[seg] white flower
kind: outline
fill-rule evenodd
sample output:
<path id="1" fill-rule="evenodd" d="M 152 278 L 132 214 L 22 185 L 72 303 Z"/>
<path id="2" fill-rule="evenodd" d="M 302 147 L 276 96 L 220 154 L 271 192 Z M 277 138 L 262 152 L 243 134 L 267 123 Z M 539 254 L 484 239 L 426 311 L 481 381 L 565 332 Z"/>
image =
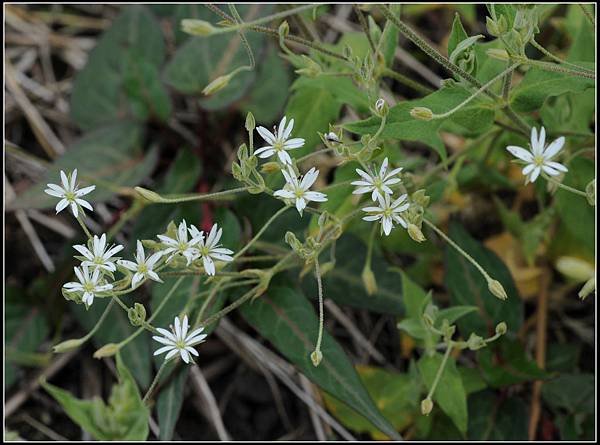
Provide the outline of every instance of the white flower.
<path id="1" fill-rule="evenodd" d="M 158 260 L 162 257 L 163 252 L 156 252 L 146 259 L 144 249 L 142 243 L 138 239 L 137 243 L 136 262 L 125 260 L 118 260 L 118 264 L 136 273 L 132 277 L 131 287 L 135 288 L 137 284 L 145 278 L 148 278 L 158 282 L 163 282 L 158 275 L 153 269 Z"/>
<path id="2" fill-rule="evenodd" d="M 103 234 L 99 239 L 97 235 L 93 235 L 93 242 L 91 251 L 84 245 L 75 245 L 72 247 L 87 259 L 82 262 L 82 266 L 90 266 L 96 269 L 101 268 L 111 272 L 117 271 L 115 266 L 113 256 L 125 248 L 121 245 L 114 245 L 111 247 L 107 247 L 106 238 L 106 234 Z"/>
<path id="3" fill-rule="evenodd" d="M 167 264 L 177 253 L 183 255 L 187 260 L 188 267 L 190 263 L 198 257 L 199 253 L 198 249 L 193 246 L 197 245 L 203 238 L 203 234 L 196 229 L 197 236 L 193 236 L 191 240 L 188 240 L 188 229 L 186 221 L 184 219 L 179 225 L 175 240 L 164 235 L 158 235 L 158 238 L 168 247 L 161 252 L 164 254 L 172 254 L 166 259 Z"/>
<path id="4" fill-rule="evenodd" d="M 75 273 L 79 282 L 69 282 L 63 285 L 67 292 L 83 292 L 82 301 L 88 306 L 92 305 L 94 297 L 97 293 L 113 289 L 112 288 L 112 284 L 99 284 L 100 278 L 100 270 L 96 268 L 91 275 L 87 266 L 82 264 L 81 268 L 77 267 L 74 268 Z"/>
<path id="5" fill-rule="evenodd" d="M 291 158 L 286 150 L 296 149 L 304 145 L 305 140 L 301 138 L 296 138 L 288 139 L 291 134 L 294 124 L 294 119 L 291 119 L 286 128 L 286 116 L 284 116 L 281 121 L 274 134 L 264 127 L 260 126 L 256 129 L 260 135 L 269 145 L 264 146 L 255 151 L 255 155 L 261 158 L 268 158 L 276 153 L 282 163 L 290 165 L 292 162 Z"/>
<path id="6" fill-rule="evenodd" d="M 162 328 L 157 328 L 157 331 L 163 336 L 152 336 L 154 340 L 165 345 L 154 352 L 155 356 L 169 351 L 164 360 L 169 360 L 179 352 L 180 356 L 186 364 L 193 361 L 189 354 L 198 356 L 198 352 L 191 346 L 193 346 L 203 341 L 207 336 L 206 334 L 201 334 L 205 327 L 201 327 L 188 334 L 189 325 L 187 314 L 180 323 L 179 317 L 175 317 L 174 324 L 174 330 L 171 325 L 172 332 Z"/>
<path id="7" fill-rule="evenodd" d="M 286 180 L 286 183 L 282 189 L 274 192 L 274 196 L 286 199 L 295 200 L 295 205 L 301 216 L 303 211 L 309 201 L 323 202 L 328 200 L 325 194 L 320 192 L 310 191 L 309 190 L 318 177 L 319 171 L 313 167 L 303 176 L 301 180 L 298 180 L 294 172 L 290 166 L 287 171 L 281 170 Z"/>
<path id="8" fill-rule="evenodd" d="M 73 215 L 77 218 L 79 213 L 78 206 L 84 207 L 93 212 L 93 208 L 89 203 L 81 198 L 83 196 L 91 192 L 95 189 L 95 185 L 94 185 L 79 189 L 76 183 L 77 173 L 77 168 L 70 175 L 69 179 L 63 170 L 60 172 L 62 187 L 56 184 L 46 184 L 49 188 L 45 190 L 45 193 L 55 197 L 62 198 L 55 207 L 57 214 L 70 204 Z"/>
<path id="9" fill-rule="evenodd" d="M 379 207 L 368 207 L 361 209 L 364 211 L 373 214 L 363 217 L 363 220 L 368 221 L 373 221 L 380 220 L 383 231 L 386 235 L 389 235 L 395 223 L 399 223 L 402 227 L 407 228 L 407 224 L 400 214 L 409 208 L 409 203 L 404 203 L 408 195 L 404 194 L 391 203 L 390 195 L 378 196 Z"/>
<path id="10" fill-rule="evenodd" d="M 337 135 L 337 134 L 333 132 L 329 132 L 329 133 L 325 135 L 325 139 L 330 142 L 334 142 L 336 143 L 340 142 L 340 140 Z"/>
<path id="11" fill-rule="evenodd" d="M 534 127 L 531 132 L 531 152 L 521 147 L 511 145 L 506 147 L 510 153 L 527 164 L 521 172 L 526 176 L 526 183 L 535 181 L 542 171 L 551 176 L 556 176 L 563 172 L 568 172 L 567 168 L 564 165 L 550 160 L 557 155 L 563 147 L 565 142 L 565 138 L 561 136 L 545 147 L 545 140 L 546 134 L 545 129 L 542 125 L 538 139 L 537 129 Z"/>
<path id="12" fill-rule="evenodd" d="M 201 236 L 202 238 L 198 245 L 198 250 L 203 262 L 204 269 L 208 275 L 215 275 L 215 267 L 214 260 L 229 262 L 234 259 L 229 255 L 233 253 L 230 249 L 219 247 L 219 241 L 222 235 L 222 228 L 218 228 L 217 224 L 214 224 L 211 229 L 205 242 L 202 232 L 199 232 L 197 228 L 193 226 L 190 229 L 190 234 L 194 237 Z"/>
<path id="13" fill-rule="evenodd" d="M 393 191 L 389 186 L 401 182 L 400 178 L 395 177 L 403 168 L 396 168 L 387 173 L 388 165 L 388 158 L 386 157 L 381 166 L 378 173 L 370 174 L 360 169 L 356 169 L 356 171 L 362 178 L 362 180 L 355 181 L 350 184 L 354 185 L 359 187 L 353 191 L 353 194 L 362 194 L 371 192 L 371 199 L 374 201 L 379 198 L 383 198 L 384 195 L 392 195 Z"/>

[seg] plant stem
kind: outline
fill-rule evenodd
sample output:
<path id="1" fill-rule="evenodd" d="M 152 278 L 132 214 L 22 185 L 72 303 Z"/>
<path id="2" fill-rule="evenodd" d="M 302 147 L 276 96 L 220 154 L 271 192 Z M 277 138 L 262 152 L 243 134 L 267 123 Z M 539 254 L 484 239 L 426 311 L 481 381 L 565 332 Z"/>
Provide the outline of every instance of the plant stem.
<path id="1" fill-rule="evenodd" d="M 423 222 L 424 222 L 430 227 L 441 237 L 449 244 L 454 248 L 470 262 L 475 266 L 488 282 L 492 279 L 489 275 L 481 265 L 451 239 L 441 230 L 426 218 L 423 218 Z"/>
<path id="2" fill-rule="evenodd" d="M 369 43 L 372 53 L 373 57 L 376 57 L 377 49 L 372 39 L 367 22 L 365 18 L 363 13 L 357 4 L 353 4 L 353 8 L 357 17 L 358 17 L 361 27 Z"/>
<path id="3" fill-rule="evenodd" d="M 543 177 L 548 181 L 554 184 L 558 187 L 570 192 L 587 198 L 587 194 L 583 191 L 574 188 L 566 185 L 545 174 L 542 174 L 542 178 Z"/>
<path id="4" fill-rule="evenodd" d="M 239 251 L 234 255 L 233 260 L 234 261 L 240 257 L 244 253 L 259 239 L 271 223 L 287 210 L 291 206 L 284 206 L 275 213 L 269 219 L 252 239 Z"/>
<path id="5" fill-rule="evenodd" d="M 572 67 L 583 72 L 586 72 L 591 74 L 595 74 L 594 71 L 588 69 L 564 60 L 553 54 L 536 41 L 533 38 L 530 42 L 536 49 L 545 55 L 553 60 L 558 63 L 567 65 Z"/>
<path id="6" fill-rule="evenodd" d="M 309 4 L 307 5 L 303 5 L 273 14 L 266 16 L 260 18 L 252 21 L 240 23 L 235 25 L 224 28 L 218 29 L 211 34 L 212 35 L 222 34 L 234 31 L 238 31 L 243 29 L 250 28 L 266 23 L 293 15 L 308 9 L 313 9 L 319 6 L 318 4 Z M 235 20 L 230 20 L 234 23 L 235 23 Z"/>
<path id="7" fill-rule="evenodd" d="M 78 213 L 77 220 L 80 225 L 85 233 L 88 239 L 91 240 L 93 237 L 90 232 L 89 230 L 83 221 L 83 220 L 81 217 L 81 213 Z"/>
<path id="8" fill-rule="evenodd" d="M 252 289 L 242 296 L 236 300 L 231 304 L 218 312 L 209 317 L 200 323 L 202 327 L 206 327 L 218 320 L 244 303 L 248 300 L 255 294 L 256 288 L 252 288 Z"/>
<path id="9" fill-rule="evenodd" d="M 530 59 L 525 57 L 512 57 L 523 63 L 548 71 L 561 73 L 573 76 L 582 77 L 595 80 L 596 78 L 595 73 L 585 71 L 572 70 L 553 63 L 535 60 Z"/>
<path id="10" fill-rule="evenodd" d="M 319 309 L 319 322 L 318 335 L 316 344 L 314 352 L 321 353 L 321 346 L 323 333 L 324 317 L 323 292 L 321 277 L 319 267 L 318 254 L 315 257 L 315 271 L 317 282 L 318 289 Z"/>
<path id="11" fill-rule="evenodd" d="M 161 365 L 157 373 L 148 390 L 144 396 L 142 400 L 143 403 L 146 403 L 159 381 L 161 375 L 165 369 L 168 362 L 166 359 Z"/>
<path id="12" fill-rule="evenodd" d="M 582 3 L 578 3 L 580 7 L 584 13 L 589 22 L 595 27 L 595 20 L 592 12 L 591 14 L 587 9 Z"/>
<path id="13" fill-rule="evenodd" d="M 452 347 L 449 343 L 443 357 L 442 362 L 437 372 L 433 383 L 431 387 L 427 396 L 428 399 L 431 399 L 442 375 L 446 365 L 452 349 Z"/>
<path id="14" fill-rule="evenodd" d="M 391 69 L 386 67 L 384 68 L 382 73 L 384 76 L 392 78 L 404 85 L 415 90 L 416 91 L 425 95 L 431 94 L 434 90 L 406 76 Z"/>
<path id="15" fill-rule="evenodd" d="M 162 196 L 155 192 L 141 187 L 135 187 L 136 192 L 146 199 L 153 203 L 166 204 L 182 203 L 183 202 L 219 199 L 229 195 L 239 193 L 247 190 L 247 186 L 217 192 L 202 194 L 169 195 L 165 196 Z"/>

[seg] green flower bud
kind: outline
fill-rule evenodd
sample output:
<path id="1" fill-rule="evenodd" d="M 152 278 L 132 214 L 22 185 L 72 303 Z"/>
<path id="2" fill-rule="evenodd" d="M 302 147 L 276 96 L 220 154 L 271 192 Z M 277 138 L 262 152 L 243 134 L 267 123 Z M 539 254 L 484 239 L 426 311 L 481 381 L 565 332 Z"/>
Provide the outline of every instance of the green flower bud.
<path id="1" fill-rule="evenodd" d="M 53 352 L 56 353 L 63 353 L 76 348 L 83 344 L 85 341 L 85 339 L 81 338 L 77 339 L 70 339 L 53 346 Z"/>
<path id="2" fill-rule="evenodd" d="M 143 198 L 150 202 L 157 203 L 162 202 L 163 198 L 157 193 L 153 191 L 138 186 L 134 188 L 137 193 Z"/>
<path id="3" fill-rule="evenodd" d="M 496 325 L 495 332 L 498 335 L 504 335 L 507 331 L 507 325 L 505 322 L 501 322 Z"/>
<path id="4" fill-rule="evenodd" d="M 261 170 L 262 173 L 271 173 L 280 171 L 281 169 L 280 165 L 276 162 L 267 162 L 262 165 Z"/>
<path id="5" fill-rule="evenodd" d="M 368 295 L 372 295 L 376 293 L 378 289 L 376 279 L 372 269 L 365 264 L 365 267 L 363 268 L 361 276 L 363 284 Z"/>
<path id="6" fill-rule="evenodd" d="M 575 257 L 563 256 L 558 258 L 555 264 L 556 269 L 569 278 L 579 282 L 583 282 L 594 276 L 595 270 L 594 266 L 586 261 Z"/>
<path id="7" fill-rule="evenodd" d="M 382 98 L 380 98 L 376 101 L 375 106 L 375 110 L 378 116 L 382 117 L 387 116 L 388 112 L 389 112 L 389 108 L 386 101 Z"/>
<path id="8" fill-rule="evenodd" d="M 142 326 L 145 321 L 146 317 L 146 310 L 143 305 L 139 303 L 135 303 L 133 307 L 128 309 L 128 316 L 130 323 L 134 326 Z"/>
<path id="9" fill-rule="evenodd" d="M 429 397 L 427 398 L 422 400 L 421 403 L 421 413 L 424 415 L 429 415 L 432 410 L 434 405 L 431 399 Z"/>
<path id="10" fill-rule="evenodd" d="M 289 26 L 288 22 L 284 20 L 279 26 L 278 29 L 278 33 L 281 41 L 286 38 L 289 34 Z"/>
<path id="11" fill-rule="evenodd" d="M 420 243 L 426 240 L 421 230 L 417 225 L 410 223 L 408 224 L 408 228 L 407 230 L 410 237 L 415 241 Z"/>
<path id="12" fill-rule="evenodd" d="M 245 127 L 248 132 L 252 132 L 255 128 L 256 125 L 254 116 L 253 115 L 251 112 L 248 112 L 246 117 L 245 126 Z"/>
<path id="13" fill-rule="evenodd" d="M 588 202 L 591 206 L 595 206 L 595 179 L 592 179 L 587 185 L 585 189 Z"/>
<path id="14" fill-rule="evenodd" d="M 583 300 L 590 294 L 595 291 L 595 277 L 592 277 L 586 282 L 579 292 L 578 295 L 581 300 Z"/>
<path id="15" fill-rule="evenodd" d="M 320 363 L 322 361 L 323 355 L 321 351 L 320 350 L 316 350 L 312 352 L 310 356 L 313 366 L 317 367 Z"/>
<path id="16" fill-rule="evenodd" d="M 433 113 L 429 108 L 423 107 L 415 107 L 410 111 L 410 115 L 414 118 L 416 119 L 428 121 L 432 119 L 433 117 Z"/>
<path id="17" fill-rule="evenodd" d="M 470 350 L 475 351 L 482 348 L 486 346 L 486 344 L 483 338 L 473 333 L 472 332 L 467 342 L 467 346 Z"/>
<path id="18" fill-rule="evenodd" d="M 498 298 L 502 300 L 506 300 L 508 297 L 502 285 L 499 281 L 492 279 L 488 279 L 488 288 L 491 293 Z"/>
<path id="19" fill-rule="evenodd" d="M 231 73 L 224 75 L 218 77 L 207 85 L 202 91 L 202 94 L 207 95 L 211 95 L 221 90 L 226 87 L 229 83 L 232 77 L 233 77 Z"/>
<path id="20" fill-rule="evenodd" d="M 109 343 L 94 352 L 93 357 L 98 359 L 106 357 L 109 357 L 114 355 L 119 351 L 120 347 L 118 344 L 110 343 Z"/>
<path id="21" fill-rule="evenodd" d="M 212 24 L 208 22 L 203 20 L 193 19 L 183 19 L 181 22 L 181 28 L 183 32 L 193 35 L 200 36 L 208 36 L 214 33 L 217 29 Z"/>

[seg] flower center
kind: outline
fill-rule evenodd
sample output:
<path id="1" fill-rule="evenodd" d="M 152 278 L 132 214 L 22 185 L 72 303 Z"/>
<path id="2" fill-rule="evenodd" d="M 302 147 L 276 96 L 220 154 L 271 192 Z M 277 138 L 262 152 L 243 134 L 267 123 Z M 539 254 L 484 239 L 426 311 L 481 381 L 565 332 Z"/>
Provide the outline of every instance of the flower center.
<path id="1" fill-rule="evenodd" d="M 543 156 L 541 155 L 535 155 L 533 161 L 536 166 L 541 166 L 543 165 L 545 160 Z"/>
<path id="2" fill-rule="evenodd" d="M 295 193 L 296 198 L 302 198 L 304 194 L 304 190 L 297 188 L 294 193 Z"/>
<path id="3" fill-rule="evenodd" d="M 201 254 L 201 255 L 205 256 L 209 256 L 210 250 L 207 245 L 199 249 Z"/>
<path id="4" fill-rule="evenodd" d="M 187 243 L 180 241 L 178 245 L 178 249 L 182 252 L 186 250 L 188 246 L 187 247 Z"/>
<path id="5" fill-rule="evenodd" d="M 391 217 L 393 213 L 392 209 L 390 208 L 386 208 L 385 210 L 384 208 L 383 215 L 386 217 Z"/>
<path id="6" fill-rule="evenodd" d="M 284 142 L 280 140 L 276 140 L 273 145 L 273 149 L 276 151 L 282 151 L 284 148 Z"/>
<path id="7" fill-rule="evenodd" d="M 86 282 L 83 286 L 84 291 L 87 292 L 93 292 L 95 288 L 95 285 L 91 282 Z"/>
<path id="8" fill-rule="evenodd" d="M 102 265 L 104 263 L 104 259 L 102 257 L 98 256 L 97 256 L 93 258 L 93 263 L 97 265 Z"/>
<path id="9" fill-rule="evenodd" d="M 138 268 L 138 272 L 144 274 L 148 271 L 147 265 L 144 263 L 140 264 L 139 264 Z"/>
<path id="10" fill-rule="evenodd" d="M 69 201 L 75 201 L 76 197 L 75 193 L 74 193 L 70 191 L 66 191 L 64 195 L 65 199 Z"/>

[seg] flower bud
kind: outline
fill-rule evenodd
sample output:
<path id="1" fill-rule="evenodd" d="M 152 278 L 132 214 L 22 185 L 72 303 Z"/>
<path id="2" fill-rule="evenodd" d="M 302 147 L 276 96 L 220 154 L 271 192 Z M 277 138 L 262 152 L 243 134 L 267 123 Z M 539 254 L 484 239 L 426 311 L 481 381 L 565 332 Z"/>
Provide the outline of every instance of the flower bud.
<path id="1" fill-rule="evenodd" d="M 488 278 L 488 288 L 491 293 L 496 297 L 502 300 L 506 300 L 508 297 L 501 283 L 498 281 L 490 278 L 489 280 Z"/>
<path id="2" fill-rule="evenodd" d="M 146 310 L 143 305 L 139 303 L 135 303 L 133 307 L 128 309 L 128 316 L 130 323 L 134 326 L 142 326 L 145 321 L 146 317 Z"/>
<path id="3" fill-rule="evenodd" d="M 337 135 L 333 132 L 329 132 L 329 133 L 325 135 L 325 139 L 330 142 L 339 143 L 340 141 L 340 140 Z"/>
<path id="4" fill-rule="evenodd" d="M 98 359 L 106 357 L 109 357 L 114 355 L 119 351 L 120 347 L 118 344 L 110 343 L 109 343 L 94 352 L 93 357 Z"/>
<path id="5" fill-rule="evenodd" d="M 76 348 L 78 347 L 85 342 L 85 338 L 81 338 L 77 339 L 70 339 L 53 346 L 53 352 L 56 353 L 63 353 Z"/>
<path id="6" fill-rule="evenodd" d="M 479 336 L 473 333 L 471 333 L 471 334 L 467 341 L 467 346 L 470 350 L 475 351 L 482 348 L 486 346 L 486 344 L 482 337 Z"/>
<path id="7" fill-rule="evenodd" d="M 556 269 L 568 278 L 575 280 L 579 282 L 583 282 L 594 276 L 595 270 L 593 265 L 584 260 L 575 257 L 563 256 L 558 258 L 555 264 Z"/>
<path id="8" fill-rule="evenodd" d="M 224 75 L 218 77 L 207 85 L 202 91 L 202 94 L 207 95 L 211 95 L 221 90 L 226 87 L 229 83 L 232 77 L 233 77 L 231 73 Z"/>
<path id="9" fill-rule="evenodd" d="M 408 224 L 408 228 L 407 230 L 409 235 L 414 241 L 418 242 L 422 242 L 426 240 L 421 230 L 417 225 L 410 223 Z"/>
<path id="10" fill-rule="evenodd" d="M 376 101 L 375 106 L 375 110 L 379 116 L 383 117 L 387 115 L 389 110 L 389 108 L 386 102 L 383 98 L 380 98 Z"/>
<path id="11" fill-rule="evenodd" d="M 203 20 L 193 19 L 183 19 L 181 22 L 181 28 L 183 32 L 193 35 L 200 36 L 208 36 L 214 33 L 217 29 L 212 24 L 208 22 Z"/>
<path id="12" fill-rule="evenodd" d="M 588 202 L 591 206 L 595 206 L 595 179 L 592 179 L 587 185 L 585 189 Z"/>
<path id="13" fill-rule="evenodd" d="M 595 277 L 592 277 L 586 282 L 579 292 L 578 295 L 581 300 L 583 300 L 590 294 L 595 291 Z"/>
<path id="14" fill-rule="evenodd" d="M 434 405 L 431 399 L 429 397 L 427 398 L 422 400 L 421 403 L 421 413 L 424 415 L 429 415 L 432 410 Z"/>
<path id="15" fill-rule="evenodd" d="M 284 39 L 288 36 L 289 32 L 289 26 L 288 22 L 284 20 L 279 26 L 278 28 L 278 32 L 280 39 L 280 41 Z"/>
<path id="16" fill-rule="evenodd" d="M 372 269 L 365 264 L 365 267 L 363 268 L 361 276 L 363 284 L 368 295 L 372 295 L 376 293 L 378 289 L 376 279 Z"/>
<path id="17" fill-rule="evenodd" d="M 255 128 L 256 125 L 254 116 L 253 116 L 252 112 L 248 112 L 246 118 L 245 123 L 245 127 L 248 132 L 252 132 Z"/>
<path id="18" fill-rule="evenodd" d="M 265 162 L 261 167 L 261 172 L 264 173 L 271 173 L 276 172 L 281 170 L 281 169 L 280 165 L 276 162 Z"/>
<path id="19" fill-rule="evenodd" d="M 312 352 L 310 356 L 313 366 L 317 367 L 320 363 L 322 360 L 323 356 L 321 351 L 320 350 L 316 350 Z"/>
<path id="20" fill-rule="evenodd" d="M 428 108 L 424 107 L 415 107 L 410 111 L 410 115 L 414 118 L 416 119 L 428 121 L 432 119 L 433 115 L 432 111 Z"/>
<path id="21" fill-rule="evenodd" d="M 509 60 L 511 58 L 510 57 L 507 51 L 503 49 L 491 48 L 486 51 L 486 53 L 489 57 L 500 60 L 505 61 Z"/>
<path id="22" fill-rule="evenodd" d="M 507 331 L 507 325 L 505 322 L 501 322 L 496 325 L 495 332 L 498 335 L 504 335 Z"/>
<path id="23" fill-rule="evenodd" d="M 157 193 L 153 191 L 138 186 L 134 188 L 137 193 L 143 198 L 150 202 L 157 203 L 162 202 L 163 198 Z"/>

